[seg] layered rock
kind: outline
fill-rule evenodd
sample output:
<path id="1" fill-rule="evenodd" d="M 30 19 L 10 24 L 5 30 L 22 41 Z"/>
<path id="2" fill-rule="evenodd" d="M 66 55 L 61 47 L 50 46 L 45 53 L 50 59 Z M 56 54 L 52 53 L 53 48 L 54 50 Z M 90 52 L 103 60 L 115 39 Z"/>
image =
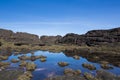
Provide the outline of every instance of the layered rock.
<path id="1" fill-rule="evenodd" d="M 66 35 L 60 39 L 59 38 L 58 43 L 67 44 L 83 45 L 93 46 L 96 45 L 100 45 L 108 43 L 115 43 L 120 42 L 120 28 L 113 28 L 115 29 L 103 30 L 95 30 L 89 31 L 85 34 L 84 35 L 80 35 L 72 33 L 70 33 Z"/>
<path id="2" fill-rule="evenodd" d="M 62 38 L 62 36 L 58 35 L 56 36 L 41 36 L 40 39 L 41 42 L 48 45 L 56 44 L 58 42 L 56 41 Z"/>
<path id="3" fill-rule="evenodd" d="M 8 42 L 14 42 L 16 46 L 17 45 L 18 46 L 23 45 L 34 44 L 32 43 L 36 44 L 37 43 L 38 45 L 39 41 L 39 36 L 36 35 L 23 32 L 18 32 L 14 33 L 14 32 L 10 30 L 0 29 L 0 39 L 2 39 Z M 1 45 L 2 45 L 1 41 L 0 44 Z"/>

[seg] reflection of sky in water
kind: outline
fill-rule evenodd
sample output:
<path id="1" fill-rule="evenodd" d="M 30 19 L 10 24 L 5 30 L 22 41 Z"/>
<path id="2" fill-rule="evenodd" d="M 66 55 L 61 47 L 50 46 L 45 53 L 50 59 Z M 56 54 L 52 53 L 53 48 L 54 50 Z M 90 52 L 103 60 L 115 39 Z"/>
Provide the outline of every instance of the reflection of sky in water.
<path id="1" fill-rule="evenodd" d="M 33 72 L 33 76 L 34 76 L 32 80 L 42 80 L 46 78 L 46 77 L 50 77 L 56 75 L 62 75 L 65 68 L 71 68 L 75 70 L 80 69 L 83 73 L 85 72 L 89 72 L 93 74 L 95 74 L 95 70 L 91 71 L 90 71 L 87 69 L 82 67 L 82 63 L 91 63 L 95 65 L 97 69 L 97 70 L 102 68 L 100 66 L 98 63 L 93 63 L 86 60 L 88 59 L 84 58 L 81 57 L 80 60 L 76 60 L 71 57 L 69 57 L 65 56 L 62 52 L 60 53 L 53 53 L 46 51 L 36 51 L 34 55 L 42 55 L 47 56 L 47 61 L 45 62 L 40 62 L 40 60 L 38 59 L 35 61 L 34 61 L 37 66 L 36 70 Z M 116 67 L 113 68 L 115 69 L 107 70 L 107 71 L 117 74 L 117 75 L 120 74 L 120 68 Z M 64 67 L 59 67 L 57 63 L 62 61 L 63 61 L 70 63 L 69 64 L 71 65 Z M 23 54 L 19 55 L 14 56 L 16 55 L 12 55 L 8 58 L 10 59 L 5 61 L 8 61 L 10 62 L 11 59 L 17 59 L 17 57 L 23 55 Z M 11 63 L 11 66 L 16 67 L 18 67 L 19 63 Z M 27 54 L 24 55 L 31 56 L 31 53 L 29 53 Z"/>

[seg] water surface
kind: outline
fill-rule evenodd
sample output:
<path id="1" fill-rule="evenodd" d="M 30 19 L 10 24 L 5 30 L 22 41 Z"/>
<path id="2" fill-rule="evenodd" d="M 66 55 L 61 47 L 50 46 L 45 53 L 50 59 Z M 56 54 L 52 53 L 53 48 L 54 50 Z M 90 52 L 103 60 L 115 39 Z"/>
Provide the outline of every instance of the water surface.
<path id="1" fill-rule="evenodd" d="M 80 69 L 82 71 L 82 75 L 84 72 L 89 72 L 93 74 L 94 76 L 96 71 L 96 70 L 103 69 L 101 68 L 99 63 L 94 63 L 87 60 L 86 58 L 80 57 L 80 60 L 75 60 L 75 59 L 71 57 L 67 57 L 63 52 L 59 53 L 54 53 L 46 51 L 36 51 L 34 54 L 35 56 L 42 55 L 47 56 L 47 61 L 45 62 L 41 62 L 40 59 L 38 59 L 34 61 L 37 66 L 36 70 L 32 72 L 33 76 L 32 80 L 43 80 L 48 77 L 51 77 L 57 75 L 63 75 L 63 72 L 65 68 L 71 68 L 75 70 Z M 93 70 L 91 71 L 83 67 L 82 66 L 83 63 L 87 63 L 94 64 L 97 69 L 95 70 Z M 113 69 L 107 70 L 108 71 L 113 73 L 117 75 L 120 75 L 120 68 L 113 66 Z M 64 67 L 60 67 L 57 63 L 62 61 L 67 62 L 71 65 Z M 10 56 L 8 60 L 5 61 L 10 62 L 11 59 L 17 59 L 19 55 L 20 56 L 24 54 L 14 55 L 14 54 Z M 11 63 L 11 67 L 19 67 L 19 63 Z M 28 53 L 24 55 L 30 56 L 33 55 L 30 53 Z M 31 60 L 27 60 L 28 62 Z"/>

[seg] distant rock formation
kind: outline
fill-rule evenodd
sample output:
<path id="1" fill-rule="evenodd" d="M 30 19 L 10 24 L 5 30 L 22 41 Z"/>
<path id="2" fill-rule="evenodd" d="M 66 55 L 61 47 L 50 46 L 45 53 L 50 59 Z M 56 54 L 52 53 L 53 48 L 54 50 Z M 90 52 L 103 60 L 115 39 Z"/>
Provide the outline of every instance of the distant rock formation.
<path id="1" fill-rule="evenodd" d="M 37 35 L 26 33 L 22 32 L 18 32 L 14 33 L 14 32 L 10 30 L 0 29 L 0 39 L 2 39 L 9 42 L 14 42 L 16 46 L 17 44 L 18 46 L 24 44 L 22 45 L 32 44 L 36 44 L 40 46 L 46 45 L 61 44 L 70 44 L 82 46 L 82 45 L 86 45 L 90 46 L 99 45 L 111 43 L 115 43 L 120 42 L 120 27 L 118 28 L 117 28 L 106 30 L 95 30 L 89 31 L 85 34 L 81 35 L 72 33 L 67 34 L 63 37 L 59 35 L 57 36 L 41 36 L 39 40 L 39 36 Z M 0 45 L 2 45 L 1 42 Z"/>
<path id="2" fill-rule="evenodd" d="M 84 35 L 80 35 L 72 33 L 70 33 L 66 35 L 60 39 L 59 38 L 58 43 L 67 44 L 83 45 L 94 46 L 95 45 L 99 45 L 107 43 L 113 43 L 120 42 L 120 28 L 113 28 L 115 29 L 103 30 L 95 30 L 89 31 L 85 34 Z"/>
<path id="3" fill-rule="evenodd" d="M 84 35 L 80 35 L 72 33 L 68 33 L 70 34 L 66 34 L 65 36 L 58 40 L 58 43 L 65 44 L 70 44 L 81 45 L 85 43 L 84 39 L 85 41 L 85 36 Z"/>
<path id="4" fill-rule="evenodd" d="M 0 39 L 2 39 L 8 42 L 14 42 L 15 44 L 19 44 L 17 43 L 22 44 L 29 44 L 38 43 L 39 41 L 39 36 L 32 34 L 22 32 L 18 32 L 14 33 L 14 32 L 10 30 L 0 29 Z"/>
<path id="5" fill-rule="evenodd" d="M 63 37 L 59 35 L 55 36 L 41 36 L 40 39 L 41 42 L 48 45 L 57 44 L 57 41 Z"/>

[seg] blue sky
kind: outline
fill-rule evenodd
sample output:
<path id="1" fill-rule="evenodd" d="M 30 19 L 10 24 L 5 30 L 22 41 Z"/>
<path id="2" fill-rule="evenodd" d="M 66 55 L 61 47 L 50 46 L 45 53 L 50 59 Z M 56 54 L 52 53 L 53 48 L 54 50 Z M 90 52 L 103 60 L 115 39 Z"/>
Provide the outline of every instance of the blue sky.
<path id="1" fill-rule="evenodd" d="M 9 29 L 14 31 L 27 32 L 40 35 L 64 35 L 67 33 L 74 33 L 83 34 L 87 32 L 88 30 L 99 29 L 108 29 L 118 27 L 120 27 L 120 0 L 0 0 L 0 28 Z"/>

